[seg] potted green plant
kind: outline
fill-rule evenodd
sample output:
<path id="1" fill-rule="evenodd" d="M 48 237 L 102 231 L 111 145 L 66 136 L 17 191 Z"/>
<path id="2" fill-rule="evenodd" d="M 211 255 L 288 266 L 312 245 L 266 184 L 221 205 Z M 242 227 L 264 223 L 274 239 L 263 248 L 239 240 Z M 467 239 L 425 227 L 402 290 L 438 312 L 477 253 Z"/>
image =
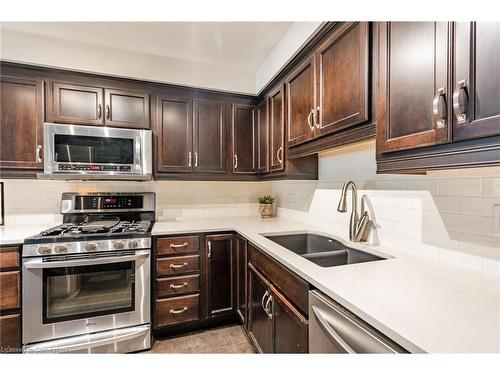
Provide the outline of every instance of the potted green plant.
<path id="1" fill-rule="evenodd" d="M 259 212 L 262 218 L 267 219 L 265 218 L 270 218 L 274 216 L 273 213 L 274 212 L 273 208 L 273 204 L 276 198 L 269 195 L 265 195 L 267 196 L 263 196 L 259 197 L 259 201 L 260 205 L 259 208 Z"/>

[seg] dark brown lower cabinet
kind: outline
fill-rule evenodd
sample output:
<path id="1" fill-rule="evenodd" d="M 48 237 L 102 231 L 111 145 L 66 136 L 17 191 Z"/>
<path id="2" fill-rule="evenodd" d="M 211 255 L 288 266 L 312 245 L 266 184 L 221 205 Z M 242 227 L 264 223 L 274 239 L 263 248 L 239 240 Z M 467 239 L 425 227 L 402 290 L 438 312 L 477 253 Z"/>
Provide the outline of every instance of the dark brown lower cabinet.
<path id="1" fill-rule="evenodd" d="M 233 242 L 234 236 L 231 234 L 220 234 L 216 235 L 206 235 L 207 262 L 207 316 L 212 317 L 233 312 L 233 253 Z"/>
<path id="2" fill-rule="evenodd" d="M 247 323 L 247 298 L 246 300 L 247 292 L 247 241 L 237 234 L 235 242 L 235 266 L 236 270 L 235 274 L 236 294 L 236 311 L 242 324 L 246 329 Z"/>
<path id="3" fill-rule="evenodd" d="M 278 289 L 277 289 L 251 264 L 249 264 L 249 296 L 248 294 L 249 306 L 248 333 L 254 345 L 260 353 L 308 353 L 308 324 L 307 320 Z"/>
<path id="4" fill-rule="evenodd" d="M 0 338 L 0 353 L 21 353 L 21 288 L 20 253 L 21 245 L 9 245 L 7 246 L 0 246 Z"/>
<path id="5" fill-rule="evenodd" d="M 272 336 L 270 320 L 270 316 L 268 312 L 265 308 L 265 303 L 269 294 L 269 282 L 253 266 L 249 264 L 248 269 L 248 282 L 248 302 L 249 308 L 248 335 L 259 353 L 271 353 L 272 349 L 271 345 L 272 341 Z"/>
<path id="6" fill-rule="evenodd" d="M 286 297 L 271 285 L 272 311 L 273 352 L 274 353 L 308 353 L 308 321 L 286 298 Z"/>

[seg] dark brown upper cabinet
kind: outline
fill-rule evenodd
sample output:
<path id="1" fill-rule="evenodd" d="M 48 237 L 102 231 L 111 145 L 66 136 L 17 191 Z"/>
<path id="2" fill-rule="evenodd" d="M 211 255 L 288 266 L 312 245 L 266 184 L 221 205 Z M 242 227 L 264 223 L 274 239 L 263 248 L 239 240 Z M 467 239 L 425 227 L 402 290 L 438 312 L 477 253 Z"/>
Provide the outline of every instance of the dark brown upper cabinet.
<path id="1" fill-rule="evenodd" d="M 454 29 L 454 55 L 453 94 L 452 98 L 453 112 L 453 140 L 461 140 L 496 135 L 500 134 L 500 23 L 488 22 L 457 22 Z"/>
<path id="2" fill-rule="evenodd" d="M 43 94 L 44 86 L 43 80 L 2 75 L 0 79 L 0 129 L 0 167 L 10 169 L 43 169 L 43 132 L 44 110 L 44 98 Z"/>
<path id="3" fill-rule="evenodd" d="M 257 144 L 257 162 L 258 164 L 257 169 L 259 173 L 265 173 L 269 172 L 269 112 L 268 99 L 266 98 L 258 104 L 256 108 L 257 128 L 258 135 L 257 136 L 258 141 Z"/>
<path id="4" fill-rule="evenodd" d="M 136 92 L 79 85 L 57 82 L 52 82 L 52 106 L 51 111 L 52 117 L 51 121 L 58 123 L 89 125 L 131 128 L 150 129 L 150 106 L 149 93 L 143 92 Z"/>
<path id="5" fill-rule="evenodd" d="M 149 129 L 150 127 L 150 102 L 148 93 L 132 92 L 120 90 L 106 89 L 104 90 L 105 97 L 105 126 L 130 128 Z"/>
<path id="6" fill-rule="evenodd" d="M 234 281 L 233 272 L 234 257 L 233 254 L 234 250 L 233 246 L 234 236 L 231 234 L 219 234 L 215 235 L 206 235 L 206 248 L 207 270 L 206 274 L 207 280 L 207 316 L 210 317 L 231 313 L 234 311 L 233 296 L 233 285 Z"/>
<path id="7" fill-rule="evenodd" d="M 434 145 L 448 141 L 450 116 L 449 105 L 450 91 L 448 85 L 448 57 L 450 34 L 450 24 L 445 22 L 388 22 L 379 24 L 378 50 L 378 68 L 377 139 L 377 151 L 383 153 Z"/>
<path id="8" fill-rule="evenodd" d="M 226 140 L 227 136 L 225 116 L 225 104 L 219 102 L 195 99 L 194 104 L 194 117 L 193 160 L 192 162 L 194 171 L 199 172 L 226 173 Z"/>
<path id="9" fill-rule="evenodd" d="M 314 55 L 312 55 L 289 75 L 285 80 L 287 96 L 288 130 L 288 146 L 294 146 L 308 141 L 314 138 L 314 133 L 315 127 L 313 123 L 313 118 L 316 100 L 315 69 L 315 62 Z"/>
<path id="10" fill-rule="evenodd" d="M 288 138 L 288 146 L 292 147 L 300 145 L 329 134 L 339 132 L 366 122 L 370 119 L 370 104 L 369 89 L 370 78 L 369 69 L 370 53 L 369 42 L 370 28 L 368 22 L 349 22 L 340 24 L 332 30 L 298 66 L 285 80 L 286 88 L 286 105 Z M 353 141 L 368 136 L 364 133 L 329 143 L 338 145 L 348 143 L 350 138 Z M 325 145 L 314 142 L 310 149 L 304 150 L 304 154 L 309 154 L 314 151 L 324 149 Z M 292 156 L 295 151 L 291 150 Z"/>
<path id="11" fill-rule="evenodd" d="M 233 173 L 238 174 L 256 174 L 256 132 L 255 110 L 254 106 L 249 105 L 233 104 L 232 107 L 232 138 L 233 160 Z"/>
<path id="12" fill-rule="evenodd" d="M 270 130 L 270 171 L 281 171 L 285 169 L 285 89 L 284 85 L 279 85 L 279 87 L 269 94 Z"/>
<path id="13" fill-rule="evenodd" d="M 89 125 L 104 125 L 104 116 L 103 89 L 98 87 L 85 86 L 56 82 L 52 82 L 52 121 L 58 123 Z"/>
<path id="14" fill-rule="evenodd" d="M 368 94 L 369 72 L 368 68 L 369 60 L 369 25 L 365 22 L 347 22 L 332 34 L 315 52 L 318 101 L 315 111 L 314 120 L 316 127 L 316 136 L 320 136 L 344 129 L 369 120 L 369 99 Z"/>
<path id="15" fill-rule="evenodd" d="M 164 96 L 159 96 L 157 102 L 157 117 L 158 127 L 156 131 L 157 143 L 157 170 L 161 172 L 191 172 L 193 168 L 192 138 L 193 140 L 192 100 L 185 98 L 175 98 Z"/>

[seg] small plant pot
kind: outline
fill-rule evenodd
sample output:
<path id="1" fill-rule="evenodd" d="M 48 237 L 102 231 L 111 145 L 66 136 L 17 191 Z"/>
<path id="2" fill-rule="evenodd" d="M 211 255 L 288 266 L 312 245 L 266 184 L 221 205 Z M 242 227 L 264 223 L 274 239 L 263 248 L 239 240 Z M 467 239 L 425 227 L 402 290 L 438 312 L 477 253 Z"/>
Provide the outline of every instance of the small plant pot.
<path id="1" fill-rule="evenodd" d="M 263 219 L 272 218 L 273 216 L 273 204 L 260 204 L 259 208 L 259 212 L 261 216 Z"/>

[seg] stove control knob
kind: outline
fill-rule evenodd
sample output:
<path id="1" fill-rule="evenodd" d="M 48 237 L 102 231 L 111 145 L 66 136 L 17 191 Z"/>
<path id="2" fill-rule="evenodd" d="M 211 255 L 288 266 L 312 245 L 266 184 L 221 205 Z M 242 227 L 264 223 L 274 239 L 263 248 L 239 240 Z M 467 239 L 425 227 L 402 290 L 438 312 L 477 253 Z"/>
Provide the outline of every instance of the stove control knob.
<path id="1" fill-rule="evenodd" d="M 114 248 L 120 250 L 118 249 L 123 249 L 125 246 L 124 242 L 122 241 L 116 241 L 114 244 Z"/>
<path id="2" fill-rule="evenodd" d="M 47 255 L 51 253 L 51 247 L 47 245 L 40 245 L 39 247 L 38 245 L 37 252 L 41 255 Z"/>
<path id="3" fill-rule="evenodd" d="M 97 249 L 97 244 L 92 242 L 85 244 L 85 249 L 88 251 L 96 251 Z"/>
<path id="4" fill-rule="evenodd" d="M 138 246 L 139 245 L 137 240 L 130 240 L 128 243 L 128 247 L 131 248 L 137 248 Z"/>
<path id="5" fill-rule="evenodd" d="M 61 245 L 56 245 L 54 248 L 55 253 L 61 254 L 62 253 L 66 253 L 68 252 L 68 248 L 66 244 L 59 244 Z"/>

